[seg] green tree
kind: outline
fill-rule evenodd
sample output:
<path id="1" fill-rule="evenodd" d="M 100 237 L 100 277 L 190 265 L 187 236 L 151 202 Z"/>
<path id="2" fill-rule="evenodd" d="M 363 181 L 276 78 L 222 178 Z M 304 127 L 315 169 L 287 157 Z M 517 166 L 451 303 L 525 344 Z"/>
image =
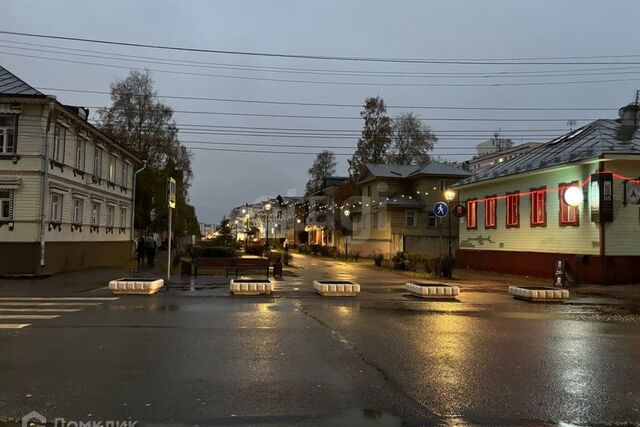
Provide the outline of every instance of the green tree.
<path id="1" fill-rule="evenodd" d="M 158 231 L 166 229 L 168 216 L 166 197 L 166 183 L 169 176 L 177 178 L 177 207 L 174 212 L 175 234 L 179 237 L 185 234 L 187 229 L 193 231 L 193 224 L 197 222 L 194 209 L 188 203 L 188 192 L 193 176 L 191 165 L 191 153 L 178 140 L 178 129 L 173 118 L 173 110 L 168 106 L 160 102 L 154 87 L 154 82 L 147 71 L 138 71 L 132 70 L 127 78 L 113 82 L 110 86 L 112 106 L 98 110 L 99 118 L 98 127 L 108 136 L 122 144 L 143 160 L 147 160 L 147 169 L 138 175 L 136 194 L 136 229 L 148 228 Z"/>
<path id="2" fill-rule="evenodd" d="M 365 101 L 361 115 L 364 121 L 364 126 L 355 151 L 352 158 L 348 161 L 349 165 L 349 174 L 353 177 L 357 176 L 365 163 L 383 163 L 386 158 L 387 151 L 391 143 L 392 122 L 387 113 L 386 107 L 382 98 L 378 97 L 367 97 Z"/>
<path id="3" fill-rule="evenodd" d="M 232 246 L 235 241 L 234 232 L 230 224 L 230 220 L 223 217 L 221 221 L 217 230 L 218 234 L 213 241 L 215 246 Z"/>
<path id="4" fill-rule="evenodd" d="M 425 165 L 429 163 L 431 158 L 430 153 L 433 149 L 434 145 L 437 141 L 437 137 L 432 132 L 429 126 L 423 124 L 417 116 L 412 113 L 405 113 L 393 120 L 392 129 L 392 143 L 387 153 L 386 158 L 388 163 L 408 165 Z"/>
<path id="5" fill-rule="evenodd" d="M 335 174 L 336 165 L 337 165 L 335 154 L 330 151 L 326 150 L 318 154 L 311 167 L 308 171 L 310 177 L 306 185 L 306 193 L 311 193 L 321 188 L 325 179 Z"/>

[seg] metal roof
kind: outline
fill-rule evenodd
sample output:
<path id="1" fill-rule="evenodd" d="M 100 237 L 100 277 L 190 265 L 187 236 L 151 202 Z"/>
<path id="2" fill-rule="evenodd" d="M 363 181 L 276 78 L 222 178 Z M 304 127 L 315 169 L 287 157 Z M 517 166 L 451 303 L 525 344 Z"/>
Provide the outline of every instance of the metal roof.
<path id="1" fill-rule="evenodd" d="M 463 177 L 472 175 L 471 172 L 443 163 L 433 161 L 425 166 L 386 164 L 376 164 L 366 163 L 365 168 L 375 177 L 398 178 L 405 178 L 414 177 L 418 175 L 428 175 L 451 176 Z"/>
<path id="2" fill-rule="evenodd" d="M 32 87 L 0 65 L 0 95 L 29 95 L 44 96 L 44 94 Z"/>
<path id="3" fill-rule="evenodd" d="M 640 154 L 640 133 L 634 126 L 624 126 L 619 119 L 600 119 L 548 142 L 526 153 L 482 171 L 462 181 L 457 185 L 461 186 L 474 183 L 556 166 L 578 162 L 599 157 L 603 154 Z"/>

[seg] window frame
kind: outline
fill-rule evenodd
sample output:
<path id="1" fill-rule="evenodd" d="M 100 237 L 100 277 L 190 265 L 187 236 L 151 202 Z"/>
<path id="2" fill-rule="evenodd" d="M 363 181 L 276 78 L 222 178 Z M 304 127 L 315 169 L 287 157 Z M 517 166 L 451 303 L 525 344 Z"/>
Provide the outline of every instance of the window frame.
<path id="1" fill-rule="evenodd" d="M 76 143 L 75 160 L 75 165 L 76 170 L 84 172 L 86 168 L 86 156 L 87 138 L 86 138 L 78 134 Z"/>
<path id="2" fill-rule="evenodd" d="M 564 193 L 566 190 L 568 188 L 575 185 L 579 185 L 579 181 L 574 181 L 566 183 L 558 183 L 559 192 L 558 190 L 559 200 L 559 227 L 577 227 L 581 225 L 579 220 L 580 214 L 579 206 L 572 207 L 565 202 L 564 197 Z M 573 211 L 575 217 L 573 221 L 568 221 L 563 220 L 563 211 L 565 208 L 567 212 Z"/>
<path id="3" fill-rule="evenodd" d="M 520 228 L 520 201 L 521 197 L 519 191 L 506 193 L 505 202 L 505 228 Z M 515 223 L 509 221 L 513 214 L 510 214 L 511 209 L 511 205 L 510 201 L 514 199 L 514 197 L 516 201 L 515 206 Z"/>
<path id="4" fill-rule="evenodd" d="M 114 227 L 115 217 L 115 206 L 110 204 L 107 204 L 107 209 L 106 226 L 111 228 Z"/>
<path id="5" fill-rule="evenodd" d="M 121 176 L 121 185 L 122 187 L 126 187 L 128 183 L 129 175 L 129 171 L 130 163 L 125 160 L 124 159 L 122 163 Z"/>
<path id="6" fill-rule="evenodd" d="M 109 153 L 108 176 L 108 180 L 111 184 L 116 182 L 117 170 L 117 165 L 118 157 L 115 153 L 111 152 L 112 153 Z"/>
<path id="7" fill-rule="evenodd" d="M 76 225 L 82 225 L 83 219 L 84 204 L 84 200 L 82 198 L 78 197 L 74 197 L 73 200 L 72 223 Z M 77 216 L 77 211 L 79 211 L 79 213 Z M 79 202 L 79 205 L 76 204 Z"/>
<path id="8" fill-rule="evenodd" d="M 547 187 L 543 186 L 544 187 L 530 188 L 530 228 L 546 227 L 547 225 Z M 542 195 L 542 204 L 543 208 L 542 210 L 543 220 L 540 222 L 534 222 L 534 211 L 538 211 L 534 204 L 534 197 L 537 193 Z"/>
<path id="9" fill-rule="evenodd" d="M 434 229 L 437 228 L 437 217 L 433 211 L 428 211 L 427 214 L 427 222 L 426 227 Z M 431 224 L 431 220 L 433 220 L 433 224 Z"/>
<path id="10" fill-rule="evenodd" d="M 98 227 L 100 226 L 100 213 L 101 203 L 97 201 L 92 201 L 91 206 L 91 216 L 90 223 L 91 221 L 91 226 Z"/>
<path id="11" fill-rule="evenodd" d="M 406 209 L 405 212 L 405 227 L 408 228 L 415 228 L 417 225 L 417 211 L 414 209 Z M 411 213 L 412 215 L 412 222 L 413 223 L 409 224 L 409 218 Z"/>
<path id="12" fill-rule="evenodd" d="M 0 154 L 9 155 L 17 153 L 17 146 L 18 124 L 18 114 L 0 114 L 0 118 L 1 117 L 13 118 L 13 126 L 0 126 Z M 8 135 L 12 135 L 12 140 L 11 151 L 6 150 L 8 139 Z"/>
<path id="13" fill-rule="evenodd" d="M 66 138 L 66 134 L 67 128 L 59 123 L 55 123 L 51 159 L 59 163 L 64 163 L 65 155 Z"/>
<path id="14" fill-rule="evenodd" d="M 466 201 L 466 222 L 467 230 L 477 230 L 477 220 L 478 202 L 477 198 L 473 198 Z M 473 224 L 470 223 L 471 216 L 471 212 L 473 212 Z M 471 205 L 473 205 L 473 210 L 471 209 Z"/>
<path id="15" fill-rule="evenodd" d="M 95 147 L 94 156 L 93 173 L 96 178 L 101 179 L 102 179 L 102 175 L 103 169 L 102 171 L 103 155 L 104 149 L 101 147 L 96 145 Z"/>
<path id="16" fill-rule="evenodd" d="M 485 205 L 484 220 L 484 229 L 497 229 L 497 194 L 491 195 L 485 196 L 484 205 Z M 493 223 L 489 225 L 488 219 L 493 218 Z"/>
<path id="17" fill-rule="evenodd" d="M 126 228 L 127 226 L 127 208 L 125 207 L 121 207 L 119 208 L 120 212 L 120 227 L 122 228 Z"/>
<path id="18" fill-rule="evenodd" d="M 12 207 L 13 201 L 13 190 L 0 190 L 0 221 L 11 221 L 13 218 L 13 211 Z M 3 212 L 3 208 L 6 203 L 7 215 L 8 216 L 4 216 Z M 2 196 L 3 193 L 6 193 L 6 196 Z"/>
<path id="19" fill-rule="evenodd" d="M 50 204 L 50 222 L 57 223 L 62 223 L 64 200 L 64 195 L 56 192 L 50 192 L 51 199 Z M 60 200 L 56 204 L 56 209 L 54 209 L 54 200 Z"/>

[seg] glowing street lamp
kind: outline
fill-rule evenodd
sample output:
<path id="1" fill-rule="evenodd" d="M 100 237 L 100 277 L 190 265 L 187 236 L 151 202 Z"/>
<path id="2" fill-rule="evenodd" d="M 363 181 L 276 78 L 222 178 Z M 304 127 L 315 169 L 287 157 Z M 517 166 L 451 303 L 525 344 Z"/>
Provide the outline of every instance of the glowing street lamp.
<path id="1" fill-rule="evenodd" d="M 349 234 L 345 234 L 345 259 L 348 260 L 348 240 Z M 349 209 L 345 209 L 343 212 L 343 213 L 347 219 L 350 215 L 350 213 L 351 213 Z"/>
<path id="2" fill-rule="evenodd" d="M 451 271 L 453 266 L 452 257 L 452 220 L 450 210 L 451 212 L 451 206 L 449 206 L 448 225 L 448 247 L 447 274 L 448 278 L 452 277 Z M 456 197 L 456 192 L 452 189 L 448 189 L 444 191 L 444 198 L 450 205 Z"/>
<path id="3" fill-rule="evenodd" d="M 567 188 L 564 192 L 564 200 L 569 206 L 576 207 L 582 204 L 584 199 L 584 195 L 581 189 L 576 185 L 574 185 Z"/>
<path id="4" fill-rule="evenodd" d="M 269 247 L 269 211 L 270 211 L 272 207 L 271 203 L 267 203 L 263 206 L 266 212 L 266 225 L 265 230 L 266 232 L 265 249 L 268 253 Z"/>
<path id="5" fill-rule="evenodd" d="M 455 199 L 456 193 L 455 191 L 451 189 L 447 189 L 444 193 L 444 197 L 447 202 L 451 202 Z"/>

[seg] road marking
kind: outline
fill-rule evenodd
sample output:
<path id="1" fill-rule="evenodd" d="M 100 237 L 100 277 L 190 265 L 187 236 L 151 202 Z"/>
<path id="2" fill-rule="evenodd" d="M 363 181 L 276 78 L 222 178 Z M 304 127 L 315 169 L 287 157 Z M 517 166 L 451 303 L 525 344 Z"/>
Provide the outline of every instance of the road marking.
<path id="1" fill-rule="evenodd" d="M 22 328 L 30 326 L 30 324 L 0 324 L 0 329 L 22 329 Z"/>
<path id="2" fill-rule="evenodd" d="M 3 319 L 5 320 L 10 319 L 23 319 L 36 320 L 34 319 L 49 320 L 54 319 L 60 317 L 60 315 L 36 315 L 23 314 L 19 315 L 0 315 L 0 320 Z"/>
<path id="3" fill-rule="evenodd" d="M 57 301 L 110 301 L 119 299 L 119 297 L 0 297 L 0 301 Z"/>
<path id="4" fill-rule="evenodd" d="M 94 303 L 88 302 L 35 302 L 37 301 L 31 302 L 15 302 L 0 302 L 0 306 L 97 306 L 103 304 L 98 302 Z"/>
<path id="5" fill-rule="evenodd" d="M 63 313 L 72 312 L 77 312 L 83 310 L 80 308 L 70 308 L 66 309 L 62 308 L 4 308 L 0 307 L 0 312 L 65 312 Z"/>

